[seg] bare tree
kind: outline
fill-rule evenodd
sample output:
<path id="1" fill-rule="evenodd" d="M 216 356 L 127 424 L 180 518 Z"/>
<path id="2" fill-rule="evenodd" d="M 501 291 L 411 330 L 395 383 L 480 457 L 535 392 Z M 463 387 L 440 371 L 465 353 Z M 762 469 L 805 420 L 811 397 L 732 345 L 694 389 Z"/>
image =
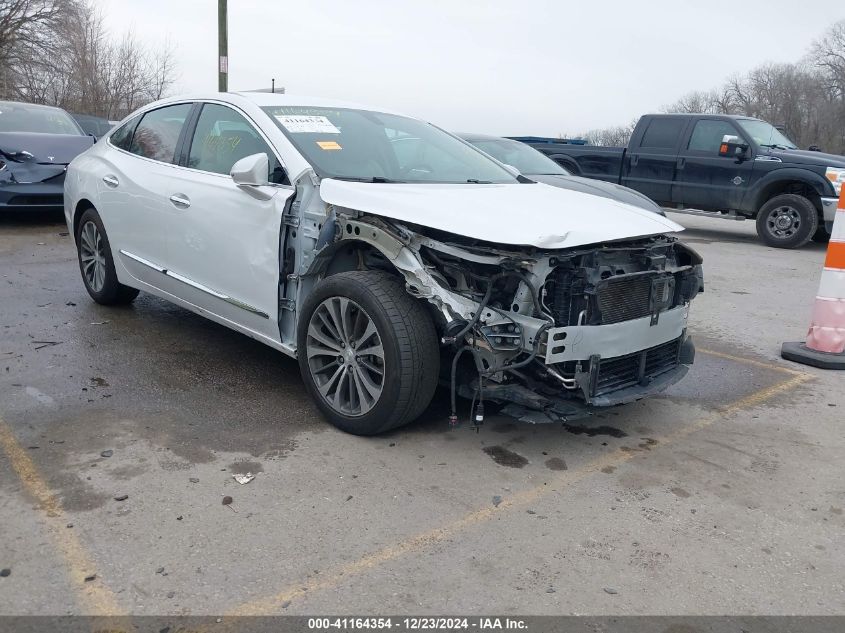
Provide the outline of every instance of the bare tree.
<path id="1" fill-rule="evenodd" d="M 76 9 L 76 0 L 0 0 L 0 97 L 8 97 L 14 95 L 14 87 L 18 70 L 28 65 L 31 60 L 41 57 L 49 58 L 57 52 L 55 33 L 65 17 Z"/>
<path id="2" fill-rule="evenodd" d="M 578 136 L 593 145 L 616 146 L 623 146 L 627 144 L 636 124 L 635 120 L 625 126 L 615 126 L 607 128 L 599 128 L 588 131 Z"/>
<path id="3" fill-rule="evenodd" d="M 801 147 L 816 145 L 830 152 L 845 153 L 845 19 L 832 25 L 823 36 L 814 42 L 805 58 L 790 64 L 763 64 L 742 75 L 737 74 L 728 78 L 720 88 L 707 91 L 693 91 L 683 96 L 675 102 L 661 109 L 666 112 L 737 114 L 764 119 L 785 129 L 788 136 Z M 583 135 L 593 144 L 617 144 L 627 128 L 618 126 L 605 129 L 591 130 Z"/>
<path id="4" fill-rule="evenodd" d="M 71 111 L 96 115 L 111 119 L 121 118 L 145 103 L 162 98 L 173 85 L 176 71 L 174 49 L 170 42 L 155 50 L 141 43 L 131 31 L 116 39 L 106 29 L 104 17 L 91 0 L 54 0 L 52 4 L 63 3 L 61 11 L 48 20 L 39 14 L 39 21 L 28 23 L 27 29 L 37 35 L 37 45 L 20 48 L 16 62 L 6 66 L 4 96 L 20 100 L 58 105 Z M 0 5 L 28 2 L 33 5 L 36 0 L 0 0 Z M 29 41 L 36 42 L 33 35 Z M 0 24 L 4 14 L 0 13 Z"/>

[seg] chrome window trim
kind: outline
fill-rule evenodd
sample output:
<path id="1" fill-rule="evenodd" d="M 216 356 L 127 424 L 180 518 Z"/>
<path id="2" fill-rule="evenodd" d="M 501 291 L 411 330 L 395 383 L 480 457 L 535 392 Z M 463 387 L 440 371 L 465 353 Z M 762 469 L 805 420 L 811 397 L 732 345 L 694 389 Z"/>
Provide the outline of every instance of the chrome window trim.
<path id="1" fill-rule="evenodd" d="M 119 252 L 128 258 L 187 285 L 224 301 L 239 308 L 267 319 L 270 318 L 268 314 L 257 308 L 247 303 L 212 289 L 191 279 L 167 269 L 144 258 L 124 250 L 122 248 Z"/>
<path id="2" fill-rule="evenodd" d="M 173 105 L 194 104 L 210 104 L 219 105 L 231 108 L 244 117 L 254 128 L 272 151 L 273 155 L 285 171 L 291 184 L 270 183 L 266 185 L 291 190 L 295 190 L 289 169 L 276 147 L 264 133 L 252 117 L 238 107 L 228 102 L 215 100 L 195 100 L 190 100 L 171 103 L 132 114 L 126 120 L 134 116 L 143 116 L 154 110 Z M 107 145 L 112 149 L 138 159 L 148 161 L 159 165 L 163 165 L 182 170 L 224 178 L 231 178 L 230 174 L 222 174 L 180 165 L 170 162 L 165 162 L 138 155 L 118 147 L 110 142 L 111 132 L 106 139 Z M 115 131 L 121 127 L 122 122 L 115 126 Z M 190 145 L 187 151 L 190 155 Z M 193 141 L 193 135 L 190 140 Z"/>

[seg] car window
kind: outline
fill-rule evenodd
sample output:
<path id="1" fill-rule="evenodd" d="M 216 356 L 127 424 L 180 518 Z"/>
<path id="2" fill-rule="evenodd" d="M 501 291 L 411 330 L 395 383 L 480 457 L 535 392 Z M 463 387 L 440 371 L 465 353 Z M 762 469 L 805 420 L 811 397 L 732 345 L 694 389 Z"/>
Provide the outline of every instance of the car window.
<path id="1" fill-rule="evenodd" d="M 472 144 L 501 162 L 514 167 L 522 174 L 541 175 L 570 175 L 567 171 L 553 160 L 537 150 L 521 142 L 502 138 L 495 138 L 491 139 L 485 139 L 469 140 Z"/>
<path id="2" fill-rule="evenodd" d="M 141 117 L 134 117 L 121 126 L 110 135 L 109 142 L 114 146 L 124 150 L 129 151 L 133 133 Z"/>
<path id="3" fill-rule="evenodd" d="M 129 151 L 134 154 L 159 161 L 170 163 L 174 162 L 175 153 L 182 128 L 190 112 L 192 104 L 180 104 L 164 107 L 153 110 L 144 114 L 134 133 L 130 144 Z"/>
<path id="4" fill-rule="evenodd" d="M 720 145 L 725 135 L 737 135 L 737 131 L 731 123 L 727 121 L 709 120 L 701 120 L 696 123 L 690 138 L 688 149 L 692 151 L 701 151 L 710 153 L 714 155 L 718 154 Z"/>
<path id="5" fill-rule="evenodd" d="M 682 118 L 654 118 L 649 124 L 639 145 L 644 148 L 652 148 L 671 149 L 675 147 L 686 120 Z"/>
<path id="6" fill-rule="evenodd" d="M 264 152 L 269 158 L 269 182 L 279 184 L 289 184 L 287 177 L 275 154 L 251 124 L 241 115 L 231 108 L 215 104 L 205 104 L 199 117 L 191 144 L 187 167 L 215 173 L 228 175 L 233 165 L 242 158 Z"/>

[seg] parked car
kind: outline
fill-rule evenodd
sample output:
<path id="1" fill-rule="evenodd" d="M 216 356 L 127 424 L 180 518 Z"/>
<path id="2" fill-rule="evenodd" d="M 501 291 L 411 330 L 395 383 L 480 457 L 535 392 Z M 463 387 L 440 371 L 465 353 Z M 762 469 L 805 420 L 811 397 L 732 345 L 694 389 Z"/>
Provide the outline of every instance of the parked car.
<path id="1" fill-rule="evenodd" d="M 63 205 L 63 183 L 67 166 L 74 157 L 94 144 L 94 139 L 86 134 L 68 113 L 59 108 L 14 102 L 0 101 L 0 210 L 62 209 Z"/>
<path id="2" fill-rule="evenodd" d="M 663 206 L 681 212 L 710 217 L 737 219 L 756 218 L 757 235 L 769 246 L 784 248 L 798 248 L 812 239 L 823 241 L 829 237 L 845 172 L 845 157 L 813 151 L 802 151 L 780 131 L 766 121 L 742 116 L 698 114 L 668 114 L 641 116 L 625 149 L 571 144 L 533 137 L 523 139 L 576 175 L 618 183 L 635 189 Z"/>
<path id="3" fill-rule="evenodd" d="M 701 258 L 668 233 L 682 229 L 669 219 L 601 197 L 544 185 L 513 174 L 484 153 L 433 125 L 397 114 L 331 101 L 263 93 L 216 94 L 159 101 L 137 112 L 70 165 L 65 190 L 65 218 L 76 240 L 81 275 L 89 295 L 100 304 L 129 303 L 144 289 L 297 358 L 305 386 L 324 415 L 339 428 L 357 434 L 375 434 L 414 420 L 427 407 L 439 379 L 452 386 L 453 395 L 475 396 L 474 420 L 483 420 L 483 402 L 513 403 L 515 410 L 552 420 L 582 413 L 587 405 L 602 406 L 631 401 L 663 390 L 685 374 L 695 352 L 686 328 L 689 304 L 701 286 Z M 408 153 L 406 139 L 415 139 L 417 152 Z"/>
<path id="4" fill-rule="evenodd" d="M 86 134 L 99 138 L 107 134 L 112 128 L 114 124 L 110 121 L 104 118 L 91 115 L 76 113 L 70 113 Z"/>
<path id="5" fill-rule="evenodd" d="M 629 188 L 617 184 L 573 176 L 562 166 L 527 144 L 510 139 L 480 134 L 459 134 L 459 136 L 491 156 L 503 164 L 513 167 L 523 175 L 535 181 L 554 186 L 608 198 L 629 204 L 665 216 L 664 211 L 655 203 L 647 197 Z"/>

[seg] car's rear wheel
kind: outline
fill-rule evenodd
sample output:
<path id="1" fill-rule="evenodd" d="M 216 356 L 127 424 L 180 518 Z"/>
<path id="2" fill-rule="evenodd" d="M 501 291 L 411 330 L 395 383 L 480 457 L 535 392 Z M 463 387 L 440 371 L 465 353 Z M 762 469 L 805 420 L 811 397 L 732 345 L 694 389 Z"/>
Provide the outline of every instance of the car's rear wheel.
<path id="1" fill-rule="evenodd" d="M 758 213 L 756 223 L 758 235 L 767 245 L 778 248 L 796 248 L 804 245 L 811 239 L 816 232 L 819 224 L 818 213 L 813 203 L 808 199 L 802 196 L 794 194 L 783 194 L 774 197 L 764 204 Z"/>
<path id="2" fill-rule="evenodd" d="M 353 271 L 331 276 L 319 283 L 305 302 L 299 315 L 298 356 L 301 373 L 307 389 L 326 418 L 340 429 L 358 435 L 374 435 L 410 422 L 429 404 L 436 386 L 439 367 L 439 346 L 432 320 L 420 302 L 407 294 L 401 281 L 387 273 L 375 271 Z"/>
<path id="3" fill-rule="evenodd" d="M 107 235 L 99 215 L 94 208 L 89 208 L 82 215 L 78 223 L 76 237 L 79 265 L 85 287 L 89 294 L 95 302 L 105 305 L 116 305 L 130 303 L 138 296 L 139 290 L 120 283 L 117 278 L 112 254 Z"/>

